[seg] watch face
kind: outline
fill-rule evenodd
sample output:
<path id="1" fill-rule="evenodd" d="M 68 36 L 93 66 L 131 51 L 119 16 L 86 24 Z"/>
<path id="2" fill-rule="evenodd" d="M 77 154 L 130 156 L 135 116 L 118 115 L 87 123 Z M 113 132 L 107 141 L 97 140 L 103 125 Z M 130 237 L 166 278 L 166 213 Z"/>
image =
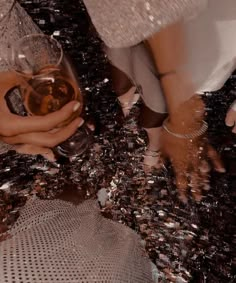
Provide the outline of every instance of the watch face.
<path id="1" fill-rule="evenodd" d="M 16 1 L 17 0 L 0 0 L 0 22 L 6 17 L 11 10 Z"/>

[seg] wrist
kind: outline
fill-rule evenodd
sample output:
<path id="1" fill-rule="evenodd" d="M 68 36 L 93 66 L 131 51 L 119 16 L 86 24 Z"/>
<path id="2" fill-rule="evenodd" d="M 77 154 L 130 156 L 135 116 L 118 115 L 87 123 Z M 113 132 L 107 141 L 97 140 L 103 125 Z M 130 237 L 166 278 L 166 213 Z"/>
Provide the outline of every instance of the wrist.
<path id="1" fill-rule="evenodd" d="M 195 130 L 197 130 L 201 126 L 205 116 L 205 105 L 200 96 L 193 96 L 193 97 L 179 106 L 178 109 L 172 112 L 169 117 L 169 124 L 176 129 L 184 131 Z"/>
<path id="2" fill-rule="evenodd" d="M 183 116 L 181 117 L 177 117 L 179 118 L 170 117 L 167 122 L 168 123 L 168 127 L 173 130 L 178 132 L 184 134 L 197 130 L 201 127 L 203 122 L 203 118 L 199 119 L 196 119 L 191 116 Z"/>
<path id="3" fill-rule="evenodd" d="M 194 139 L 199 137 L 205 134 L 208 128 L 208 124 L 204 121 L 200 122 L 202 123 L 197 126 L 199 127 L 189 128 L 175 128 L 172 126 L 171 128 L 171 124 L 168 121 L 168 119 L 166 119 L 163 124 L 163 129 L 169 134 L 176 137 L 176 138 L 185 139 Z"/>

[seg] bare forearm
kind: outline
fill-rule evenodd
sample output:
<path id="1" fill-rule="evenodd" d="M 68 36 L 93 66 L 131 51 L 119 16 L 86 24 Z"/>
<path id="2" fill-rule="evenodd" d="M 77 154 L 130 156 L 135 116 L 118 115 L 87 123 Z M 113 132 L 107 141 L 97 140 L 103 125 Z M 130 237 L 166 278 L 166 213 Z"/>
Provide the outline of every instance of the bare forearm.
<path id="1" fill-rule="evenodd" d="M 172 118 L 174 113 L 176 119 L 176 113 L 180 111 L 182 105 L 191 98 L 194 94 L 194 88 L 192 83 L 192 79 L 189 73 L 184 70 L 187 63 L 187 59 L 186 44 L 182 22 L 179 22 L 170 26 L 169 26 L 157 33 L 146 41 L 151 52 L 159 74 L 167 74 L 161 77 L 161 82 L 162 88 L 166 99 L 168 110 L 170 115 L 170 119 Z M 192 111 L 194 111 L 195 106 L 192 105 L 193 109 L 185 109 L 186 115 Z M 184 113 L 180 113 L 180 116 L 184 115 Z M 197 107 L 199 108 L 199 103 Z M 203 103 L 201 107 L 203 108 Z"/>

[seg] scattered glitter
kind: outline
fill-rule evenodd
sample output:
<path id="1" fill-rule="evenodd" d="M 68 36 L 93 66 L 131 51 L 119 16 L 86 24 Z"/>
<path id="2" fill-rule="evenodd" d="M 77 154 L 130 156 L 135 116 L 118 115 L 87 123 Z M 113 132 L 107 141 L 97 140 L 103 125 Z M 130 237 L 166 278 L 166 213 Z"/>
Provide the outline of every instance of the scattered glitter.
<path id="1" fill-rule="evenodd" d="M 9 189 L 0 190 L 0 232 L 2 223 L 10 227 L 17 218 L 20 210 L 28 199 L 37 198 L 49 199 L 60 197 L 62 193 L 69 193 L 72 187 L 81 200 L 96 197 L 98 192 L 107 192 L 108 199 L 101 209 L 103 215 L 132 228 L 140 234 L 148 254 L 158 268 L 159 282 L 194 282 L 225 283 L 234 282 L 233 263 L 233 255 L 234 245 L 232 240 L 235 233 L 234 197 L 236 193 L 231 189 L 236 187 L 233 162 L 236 158 L 235 143 L 235 138 L 224 125 L 224 118 L 227 107 L 236 97 L 230 90 L 236 89 L 236 75 L 232 76 L 224 88 L 220 91 L 204 97 L 209 114 L 207 118 L 209 125 L 209 138 L 214 146 L 221 152 L 228 169 L 227 174 L 211 173 L 210 191 L 205 194 L 202 202 L 196 203 L 190 199 L 188 204 L 180 203 L 173 180 L 173 172 L 169 166 L 164 170 L 145 173 L 142 166 L 142 157 L 145 147 L 146 136 L 137 126 L 137 119 L 139 112 L 139 103 L 132 109 L 131 114 L 127 119 L 123 118 L 115 97 L 111 90 L 110 80 L 106 56 L 103 55 L 99 39 L 93 34 L 89 28 L 87 16 L 81 2 L 77 0 L 65 1 L 24 1 L 25 6 L 37 22 L 46 22 L 40 26 L 48 35 L 60 31 L 58 38 L 66 51 L 76 62 L 82 85 L 87 95 L 86 104 L 86 114 L 94 117 L 96 128 L 93 145 L 87 153 L 71 162 L 67 160 L 60 160 L 59 165 L 45 161 L 41 156 L 33 157 L 20 155 L 13 152 L 1 155 L 0 168 L 0 187 L 9 182 Z"/>
<path id="2" fill-rule="evenodd" d="M 1 184 L 0 190 L 8 190 L 10 188 L 11 184 L 12 183 L 8 182 L 6 183 L 2 185 Z"/>

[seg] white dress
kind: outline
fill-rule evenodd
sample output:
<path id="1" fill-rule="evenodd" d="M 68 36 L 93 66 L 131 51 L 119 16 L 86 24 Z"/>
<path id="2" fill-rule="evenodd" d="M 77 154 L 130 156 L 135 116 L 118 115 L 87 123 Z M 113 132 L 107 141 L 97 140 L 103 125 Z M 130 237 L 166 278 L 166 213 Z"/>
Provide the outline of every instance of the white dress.
<path id="1" fill-rule="evenodd" d="M 209 0 L 207 9 L 196 18 L 186 23 L 185 27 L 186 29 L 186 37 L 188 50 L 189 54 L 188 59 L 189 63 L 188 70 L 190 70 L 197 92 L 210 91 L 214 91 L 220 89 L 224 84 L 236 67 L 236 0 L 228 0 L 224 1 L 220 0 Z"/>
<path id="2" fill-rule="evenodd" d="M 196 16 L 186 19 L 184 23 L 184 29 L 186 38 L 187 64 L 182 68 L 190 73 L 196 93 L 200 93 L 217 90 L 221 88 L 230 75 L 236 68 L 236 0 L 209 0 L 203 10 Z M 166 112 L 165 102 L 153 63 L 141 42 L 138 44 L 121 48 L 107 48 L 108 56 L 113 64 L 128 75 L 134 82 L 142 88 L 142 96 L 145 103 L 151 110 L 161 113 Z M 125 33 L 124 26 L 129 26 L 124 24 L 121 28 Z M 120 47 L 120 43 L 117 41 L 117 47 Z M 129 21 L 128 17 L 125 21 Z"/>

